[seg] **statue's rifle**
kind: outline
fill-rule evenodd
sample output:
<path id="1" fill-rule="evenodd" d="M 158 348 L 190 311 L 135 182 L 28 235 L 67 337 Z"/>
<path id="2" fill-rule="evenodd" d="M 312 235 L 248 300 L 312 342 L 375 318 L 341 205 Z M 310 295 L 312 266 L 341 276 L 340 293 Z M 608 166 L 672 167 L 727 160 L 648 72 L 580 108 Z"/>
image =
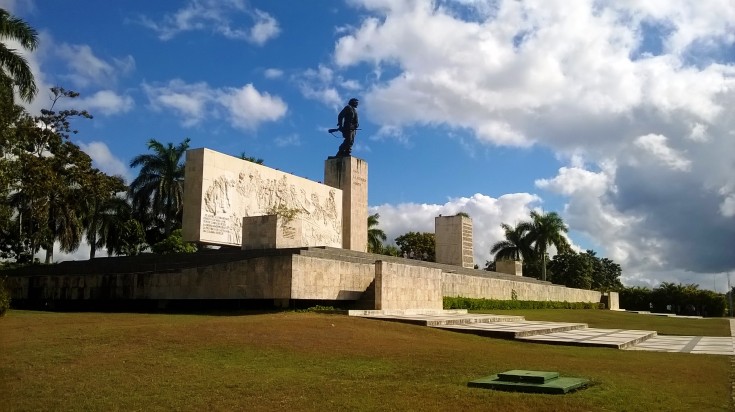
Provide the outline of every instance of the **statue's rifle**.
<path id="1" fill-rule="evenodd" d="M 340 138 L 340 136 L 338 136 L 334 135 L 334 132 L 341 131 L 341 128 L 336 128 L 334 129 L 328 129 L 328 133 L 337 138 Z M 362 130 L 358 128 L 354 129 L 351 130 Z"/>

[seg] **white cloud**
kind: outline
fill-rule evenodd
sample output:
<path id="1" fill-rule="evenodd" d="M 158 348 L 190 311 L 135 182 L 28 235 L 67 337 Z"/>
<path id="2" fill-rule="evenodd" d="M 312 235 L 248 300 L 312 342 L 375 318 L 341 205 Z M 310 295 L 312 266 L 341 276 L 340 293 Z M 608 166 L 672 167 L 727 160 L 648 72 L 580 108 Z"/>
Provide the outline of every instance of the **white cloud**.
<path id="1" fill-rule="evenodd" d="M 258 9 L 250 10 L 244 0 L 188 0 L 184 6 L 172 13 L 167 14 L 158 22 L 149 17 L 143 16 L 137 21 L 142 25 L 156 32 L 161 40 L 170 40 L 183 32 L 196 31 L 208 31 L 217 33 L 227 38 L 237 40 L 244 40 L 259 46 L 278 36 L 280 29 L 278 22 L 269 14 Z M 241 24 L 233 23 L 234 18 L 247 14 L 254 21 L 249 29 L 243 28 Z"/>
<path id="2" fill-rule="evenodd" d="M 301 141 L 300 136 L 296 134 L 292 134 L 287 136 L 279 136 L 274 139 L 276 146 L 280 147 L 293 146 L 301 146 Z"/>
<path id="3" fill-rule="evenodd" d="M 471 216 L 473 223 L 473 245 L 475 257 L 475 263 L 483 267 L 486 260 L 492 260 L 489 251 L 492 244 L 503 238 L 504 234 L 500 226 L 501 223 L 513 224 L 527 219 L 531 210 L 540 200 L 537 196 L 525 193 L 509 194 L 502 196 L 496 199 L 479 193 L 469 197 L 454 198 L 441 205 L 431 204 L 404 203 L 395 205 L 387 204 L 371 207 L 369 213 L 380 213 L 379 226 L 387 235 L 387 243 L 394 244 L 395 238 L 409 231 L 424 232 L 434 232 L 434 218 L 440 215 L 454 215 L 461 211 L 467 213 Z"/>
<path id="4" fill-rule="evenodd" d="M 122 58 L 113 58 L 111 62 L 105 61 L 94 54 L 90 46 L 86 45 L 72 45 L 64 43 L 56 46 L 56 54 L 65 60 L 67 66 L 71 69 L 71 73 L 62 76 L 70 81 L 77 87 L 86 87 L 90 85 L 99 85 L 105 87 L 110 87 L 116 83 L 118 76 L 129 73 L 135 69 L 135 61 L 133 57 L 129 55 Z"/>
<path id="5" fill-rule="evenodd" d="M 254 12 L 256 22 L 250 30 L 249 39 L 252 43 L 259 45 L 263 45 L 269 40 L 278 36 L 280 29 L 277 21 L 267 13 L 256 9 Z"/>
<path id="6" fill-rule="evenodd" d="M 634 142 L 635 145 L 652 155 L 663 164 L 675 170 L 680 170 L 685 171 L 690 169 L 691 162 L 685 158 L 679 153 L 667 146 L 667 139 L 664 135 L 651 134 L 638 137 Z"/>
<path id="7" fill-rule="evenodd" d="M 721 214 L 725 217 L 735 217 L 735 192 L 725 197 L 720 205 L 720 210 Z"/>
<path id="8" fill-rule="evenodd" d="M 125 163 L 115 156 L 104 142 L 97 141 L 93 141 L 89 143 L 79 142 L 80 148 L 92 158 L 93 166 L 105 173 L 110 175 L 123 177 L 127 183 L 131 181 L 130 170 Z"/>
<path id="9" fill-rule="evenodd" d="M 239 89 L 229 89 L 219 98 L 219 102 L 225 106 L 229 113 L 231 124 L 236 127 L 247 129 L 251 129 L 257 127 L 260 123 L 278 120 L 286 114 L 287 106 L 279 96 L 272 96 L 266 92 L 260 93 L 252 84 L 248 84 Z"/>
<path id="10" fill-rule="evenodd" d="M 167 84 L 162 86 L 143 84 L 142 87 L 148 98 L 153 109 L 158 110 L 171 109 L 182 119 L 183 126 L 192 126 L 202 121 L 206 116 L 207 102 L 213 99 L 213 92 L 206 83 L 202 82 L 192 84 L 188 84 L 179 79 L 174 79 Z"/>
<path id="11" fill-rule="evenodd" d="M 692 1 L 623 0 L 614 2 L 549 0 L 449 1 L 352 0 L 365 16 L 356 26 L 343 28 L 334 48 L 332 78 L 321 83 L 320 91 L 337 85 L 337 78 L 359 67 L 376 74 L 362 86 L 369 120 L 381 125 L 381 136 L 395 136 L 406 141 L 422 138 L 419 127 L 443 126 L 455 133 L 467 131 L 483 144 L 525 147 L 533 144 L 545 146 L 571 163 L 554 176 L 537 179 L 537 186 L 566 198 L 564 217 L 572 231 L 582 233 L 637 278 L 658 279 L 666 273 L 710 274 L 735 269 L 735 255 L 729 250 L 711 245 L 735 245 L 735 206 L 730 188 L 735 187 L 735 150 L 731 150 L 735 119 L 735 63 L 732 48 L 735 25 L 735 3 L 714 0 Z"/>
<path id="12" fill-rule="evenodd" d="M 276 79 L 282 77 L 284 73 L 283 70 L 275 68 L 269 68 L 264 71 L 264 76 L 269 79 Z"/>
<path id="13" fill-rule="evenodd" d="M 131 96 L 121 96 L 110 90 L 101 90 L 90 96 L 75 100 L 74 105 L 85 109 L 89 111 L 94 115 L 98 113 L 106 115 L 112 115 L 125 113 L 133 109 L 134 102 Z"/>
<path id="14" fill-rule="evenodd" d="M 261 123 L 275 121 L 283 117 L 287 110 L 287 105 L 280 97 L 258 91 L 251 83 L 239 88 L 224 88 L 220 89 L 212 88 L 204 82 L 189 84 L 179 79 L 175 79 L 164 85 L 154 85 L 144 84 L 143 88 L 154 110 L 173 110 L 181 119 L 184 126 L 191 127 L 211 118 L 227 117 L 232 126 L 244 129 L 254 129 Z"/>

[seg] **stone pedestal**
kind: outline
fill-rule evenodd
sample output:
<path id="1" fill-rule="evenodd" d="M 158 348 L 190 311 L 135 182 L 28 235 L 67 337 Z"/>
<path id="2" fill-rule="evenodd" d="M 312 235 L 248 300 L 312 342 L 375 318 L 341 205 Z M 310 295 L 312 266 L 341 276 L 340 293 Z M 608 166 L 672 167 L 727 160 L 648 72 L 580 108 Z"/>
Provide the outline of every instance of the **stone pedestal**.
<path id="1" fill-rule="evenodd" d="M 290 219 L 279 215 L 263 215 L 243 218 L 242 250 L 260 249 L 289 248 L 294 248 L 314 245 L 309 244 L 309 239 L 304 234 L 304 223 L 302 219 L 294 217 Z"/>
<path id="2" fill-rule="evenodd" d="M 342 235 L 343 249 L 365 252 L 367 251 L 368 185 L 368 165 L 364 160 L 353 157 L 330 157 L 325 162 L 325 171 L 324 184 L 342 190 Z"/>
<path id="3" fill-rule="evenodd" d="M 470 218 L 462 215 L 454 216 L 440 216 L 435 218 L 435 254 L 437 263 L 449 264 L 469 268 L 474 268 L 472 222 Z"/>

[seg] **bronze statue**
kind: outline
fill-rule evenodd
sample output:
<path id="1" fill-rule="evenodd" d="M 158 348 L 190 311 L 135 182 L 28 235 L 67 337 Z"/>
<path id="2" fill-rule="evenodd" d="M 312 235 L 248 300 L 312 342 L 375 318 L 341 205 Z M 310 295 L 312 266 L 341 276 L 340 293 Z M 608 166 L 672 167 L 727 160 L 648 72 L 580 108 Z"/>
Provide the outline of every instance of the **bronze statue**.
<path id="1" fill-rule="evenodd" d="M 356 132 L 358 130 L 359 126 L 358 114 L 356 109 L 359 103 L 359 100 L 355 98 L 351 98 L 348 103 L 338 115 L 337 129 L 330 129 L 330 133 L 337 130 L 341 131 L 344 141 L 339 147 L 336 157 L 346 157 L 350 156 Z"/>

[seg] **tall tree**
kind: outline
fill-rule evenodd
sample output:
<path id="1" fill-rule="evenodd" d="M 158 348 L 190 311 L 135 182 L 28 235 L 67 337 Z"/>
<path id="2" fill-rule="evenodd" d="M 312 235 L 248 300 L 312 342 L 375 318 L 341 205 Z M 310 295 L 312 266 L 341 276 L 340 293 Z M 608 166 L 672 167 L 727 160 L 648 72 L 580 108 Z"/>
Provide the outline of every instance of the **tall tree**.
<path id="1" fill-rule="evenodd" d="M 369 253 L 381 253 L 382 249 L 382 244 L 387 238 L 387 237 L 383 230 L 379 229 L 378 227 L 380 215 L 376 212 L 375 214 L 368 216 L 367 222 L 368 232 L 368 243 L 367 248 Z"/>
<path id="2" fill-rule="evenodd" d="M 171 143 L 165 145 L 152 138 L 148 143 L 148 148 L 154 154 L 144 154 L 136 156 L 130 163 L 130 167 L 140 167 L 140 173 L 130 185 L 130 193 L 134 211 L 140 216 L 148 215 L 152 221 L 159 220 L 163 222 L 163 236 L 159 239 L 149 239 L 149 243 L 153 244 L 167 237 L 172 231 L 181 226 L 180 217 L 182 209 L 184 169 L 183 157 L 189 146 L 190 139 L 187 139 L 175 146 Z"/>
<path id="3" fill-rule="evenodd" d="M 122 178 L 117 176 L 112 177 L 98 171 L 96 171 L 90 174 L 90 189 L 82 199 L 82 203 L 84 211 L 83 220 L 87 241 L 90 246 L 90 259 L 95 258 L 97 248 L 102 246 L 105 242 L 101 235 L 103 230 L 108 230 L 108 226 L 117 214 L 118 204 L 122 199 L 116 197 L 118 193 L 123 192 L 127 189 Z"/>
<path id="4" fill-rule="evenodd" d="M 497 242 L 490 248 L 490 253 L 495 255 L 495 260 L 523 260 L 529 258 L 533 252 L 532 247 L 532 240 L 530 236 L 530 228 L 528 222 L 521 222 L 512 227 L 504 222 L 501 226 L 505 233 L 505 239 Z"/>
<path id="5" fill-rule="evenodd" d="M 60 99 L 78 97 L 78 93 L 58 87 L 53 87 L 50 109 L 41 110 L 41 115 L 33 118 L 26 116 L 14 123 L 14 133 L 3 135 L 9 140 L 3 140 L 3 153 L 10 164 L 10 169 L 15 171 L 10 185 L 11 201 L 17 211 L 18 244 L 32 256 L 42 246 L 46 251 L 46 263 L 52 262 L 54 245 L 57 240 L 62 251 L 69 252 L 78 249 L 82 236 L 81 210 L 79 201 L 90 187 L 89 177 L 94 171 L 90 157 L 69 140 L 69 135 L 77 132 L 71 128 L 71 119 L 77 117 L 92 118 L 86 111 L 70 110 L 54 111 L 54 106 Z"/>
<path id="6" fill-rule="evenodd" d="M 10 84 L 18 88 L 19 95 L 25 102 L 31 102 L 37 93 L 37 89 L 33 75 L 27 61 L 14 49 L 9 47 L 6 43 L 9 40 L 17 41 L 25 50 L 32 51 L 36 49 L 38 42 L 36 29 L 34 29 L 23 20 L 13 16 L 4 9 L 0 9 L 0 68 L 3 78 L 9 80 Z"/>
<path id="7" fill-rule="evenodd" d="M 546 275 L 547 247 L 554 245 L 559 253 L 566 250 L 570 247 L 563 234 L 568 231 L 562 219 L 556 212 L 540 213 L 532 211 L 530 215 L 532 219 L 530 227 L 531 239 L 533 239 L 535 252 L 542 258 L 542 280 L 546 281 Z"/>

